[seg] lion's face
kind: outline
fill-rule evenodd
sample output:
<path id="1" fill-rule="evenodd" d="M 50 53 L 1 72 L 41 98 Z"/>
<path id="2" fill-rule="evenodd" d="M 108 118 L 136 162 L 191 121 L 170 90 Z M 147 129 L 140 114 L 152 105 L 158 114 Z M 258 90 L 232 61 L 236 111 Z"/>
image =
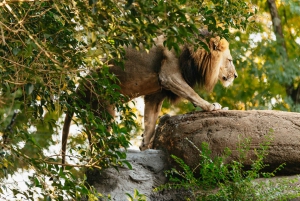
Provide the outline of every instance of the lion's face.
<path id="1" fill-rule="evenodd" d="M 229 49 L 225 49 L 227 50 L 223 51 L 223 57 L 220 66 L 219 76 L 218 77 L 224 87 L 227 87 L 233 83 L 234 79 L 238 77 L 238 75 L 235 69 L 235 67 L 233 63 L 232 57 Z"/>

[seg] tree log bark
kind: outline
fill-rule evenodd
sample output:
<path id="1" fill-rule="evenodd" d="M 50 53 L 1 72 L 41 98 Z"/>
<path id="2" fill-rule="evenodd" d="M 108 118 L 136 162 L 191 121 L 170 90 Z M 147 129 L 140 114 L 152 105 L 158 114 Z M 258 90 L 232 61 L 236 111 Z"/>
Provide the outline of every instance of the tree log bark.
<path id="1" fill-rule="evenodd" d="M 252 160 L 256 160 L 255 149 L 260 149 L 260 144 L 264 141 L 266 136 L 270 134 L 273 138 L 270 146 L 269 153 L 264 162 L 270 165 L 270 170 L 273 170 L 281 164 L 286 163 L 285 167 L 279 174 L 289 175 L 290 174 L 299 174 L 300 170 L 300 114 L 296 113 L 277 111 L 218 111 L 214 112 L 195 112 L 162 119 L 157 128 L 153 143 L 154 148 L 165 150 L 170 155 L 172 154 L 181 158 L 191 167 L 194 168 L 198 166 L 200 158 L 198 150 L 189 142 L 185 139 L 188 138 L 195 146 L 200 147 L 203 142 L 207 142 L 212 152 L 212 157 L 218 156 L 222 155 L 225 148 L 227 147 L 232 151 L 232 155 L 226 161 L 238 160 L 239 152 L 237 146 L 246 138 L 251 138 L 250 148 L 247 159 L 244 163 L 246 167 L 251 165 Z M 176 164 L 169 158 L 170 162 L 174 165 Z"/>

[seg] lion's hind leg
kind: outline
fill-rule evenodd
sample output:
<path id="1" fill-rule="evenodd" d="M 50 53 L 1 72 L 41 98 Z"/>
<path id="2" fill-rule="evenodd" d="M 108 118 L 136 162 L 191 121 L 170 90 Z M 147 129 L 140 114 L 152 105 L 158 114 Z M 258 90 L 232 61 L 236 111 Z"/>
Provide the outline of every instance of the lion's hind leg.
<path id="1" fill-rule="evenodd" d="M 145 128 L 144 131 L 142 145 L 141 143 L 140 150 L 142 150 L 142 151 L 147 149 L 152 148 L 152 143 L 153 137 L 155 130 L 156 122 L 162 106 L 163 101 L 166 96 L 165 92 L 161 92 L 154 94 L 150 95 L 146 95 L 144 98 L 145 103 L 144 114 L 144 124 Z"/>

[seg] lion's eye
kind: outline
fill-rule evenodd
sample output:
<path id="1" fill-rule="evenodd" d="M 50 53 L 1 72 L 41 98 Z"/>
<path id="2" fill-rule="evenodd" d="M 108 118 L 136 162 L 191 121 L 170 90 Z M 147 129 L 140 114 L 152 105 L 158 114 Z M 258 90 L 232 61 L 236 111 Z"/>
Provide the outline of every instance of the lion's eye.
<path id="1" fill-rule="evenodd" d="M 234 61 L 232 59 L 228 59 L 230 63 L 231 62 Z"/>

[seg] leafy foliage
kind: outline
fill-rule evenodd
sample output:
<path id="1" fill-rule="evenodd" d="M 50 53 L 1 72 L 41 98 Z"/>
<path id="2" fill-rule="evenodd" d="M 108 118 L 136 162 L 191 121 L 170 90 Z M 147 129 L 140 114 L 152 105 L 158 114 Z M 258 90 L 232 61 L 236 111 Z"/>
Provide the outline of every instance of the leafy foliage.
<path id="1" fill-rule="evenodd" d="M 277 109 L 293 111 L 300 111 L 294 92 L 299 86 L 299 22 L 299 7 L 297 1 L 281 1 L 277 4 L 283 27 L 287 51 L 287 58 L 282 58 L 282 47 L 272 38 L 273 34 L 269 21 L 265 19 L 269 11 L 264 1 L 254 1 L 258 7 L 244 1 L 206 0 L 178 0 L 172 1 L 156 0 L 148 1 L 144 0 L 128 1 L 111 0 L 67 1 L 6 1 L 0 2 L 0 147 L 0 161 L 1 199 L 5 199 L 7 193 L 12 192 L 13 196 L 31 200 L 36 196 L 46 200 L 61 200 L 66 196 L 75 199 L 89 195 L 89 199 L 96 199 L 102 196 L 94 191 L 93 187 L 84 185 L 85 178 L 80 167 L 94 167 L 102 169 L 110 166 L 131 165 L 125 160 L 126 156 L 120 149 L 129 147 L 130 132 L 135 126 L 135 118 L 132 109 L 122 103 L 127 99 L 118 92 L 119 87 L 117 77 L 108 73 L 109 62 L 113 61 L 121 66 L 124 54 L 123 46 L 132 46 L 138 49 L 140 44 L 149 49 L 152 45 L 152 38 L 165 33 L 168 39 L 165 45 L 178 51 L 181 44 L 190 43 L 196 46 L 205 45 L 196 37 L 200 28 L 204 28 L 229 40 L 239 76 L 232 87 L 226 91 L 218 84 L 213 94 L 203 94 L 204 99 L 237 109 Z M 60 143 L 59 136 L 62 118 L 65 111 L 76 113 L 75 124 L 84 126 L 80 133 L 72 137 L 68 158 L 70 163 L 64 172 L 60 166 L 60 152 L 53 147 Z M 119 121 L 112 121 L 112 116 L 108 113 L 103 114 L 99 119 L 91 109 L 90 103 L 86 103 L 82 94 L 75 92 L 79 84 L 93 83 L 92 91 L 97 99 L 103 100 L 103 104 L 113 102 L 121 116 Z M 15 173 L 27 170 L 33 174 L 25 185 L 29 190 L 21 191 L 18 186 L 5 184 Z M 87 145 L 85 138 L 92 130 L 95 134 L 92 140 L 91 150 Z M 181 112 L 193 109 L 192 104 L 179 104 Z M 202 171 L 217 171 L 209 168 Z M 167 109 L 168 103 L 163 103 Z M 106 129 L 111 127 L 111 133 Z"/>
<path id="2" fill-rule="evenodd" d="M 204 0 L 193 1 L 185 0 L 168 1 L 158 0 L 148 1 L 142 0 L 132 1 L 102 0 L 80 1 L 54 1 L 5 1 L 0 3 L 0 130 L 1 137 L 0 168 L 1 183 L 6 184 L 5 178 L 9 178 L 18 171 L 29 170 L 40 177 L 33 176 L 26 186 L 40 189 L 38 194 L 45 199 L 61 199 L 67 194 L 74 199 L 86 195 L 100 197 L 93 188 L 84 186 L 84 175 L 75 167 L 92 167 L 103 168 L 111 166 L 128 165 L 125 154 L 118 149 L 129 147 L 130 132 L 135 126 L 135 118 L 132 110 L 122 102 L 127 99 L 118 93 L 118 79 L 107 72 L 111 59 L 122 67 L 122 59 L 124 55 L 123 46 L 131 45 L 138 48 L 140 44 L 149 49 L 152 45 L 152 38 L 164 33 L 168 38 L 165 45 L 178 51 L 181 44 L 187 43 L 203 45 L 196 36 L 199 28 L 204 28 L 230 40 L 231 47 L 239 77 L 231 88 L 226 91 L 218 84 L 214 93 L 202 95 L 207 100 L 220 103 L 233 109 L 276 109 L 294 111 L 299 111 L 298 95 L 294 93 L 299 87 L 299 22 L 299 4 L 292 0 L 281 1 L 277 3 L 285 38 L 287 58 L 282 56 L 283 48 L 273 37 L 272 27 L 267 19 L 269 10 L 264 1 L 254 1 L 258 6 L 253 6 L 246 1 Z M 53 151 L 54 145 L 59 144 L 59 137 L 62 114 L 66 111 L 76 113 L 76 124 L 85 126 L 81 133 L 72 137 L 68 158 L 71 163 L 65 177 L 59 176 L 62 170 L 59 166 L 60 154 L 58 150 Z M 121 115 L 120 121 L 114 122 L 108 113 L 101 118 L 97 117 L 90 107 L 76 92 L 79 83 L 94 83 L 93 93 L 97 94 L 96 98 L 106 102 L 115 103 L 117 110 Z M 37 195 L 36 190 L 14 191 L 19 188 L 6 185 L 0 185 L 1 194 L 11 187 L 16 196 L 21 195 L 31 200 Z M 86 144 L 86 135 L 95 130 L 91 150 Z M 179 104 L 181 112 L 193 109 L 192 104 Z M 48 178 L 58 178 L 49 185 Z M 64 183 L 73 182 L 74 186 L 70 184 L 63 188 Z M 50 190 L 50 186 L 55 187 L 55 192 Z M 109 126 L 111 132 L 106 131 Z"/>
<path id="3" fill-rule="evenodd" d="M 248 21 L 252 14 L 248 9 L 248 4 L 238 1 L 197 1 L 179 0 L 173 1 L 155 0 L 151 1 L 139 0 L 135 1 L 101 0 L 81 1 L 56 0 L 52 1 L 5 1 L 0 3 L 0 115 L 1 151 L 0 155 L 1 177 L 1 198 L 12 192 L 12 198 L 19 197 L 33 201 L 36 197 L 46 200 L 63 200 L 66 196 L 73 200 L 88 195 L 90 199 L 102 197 L 90 186 L 85 186 L 85 179 L 80 167 L 94 167 L 102 169 L 110 166 L 131 165 L 125 160 L 126 156 L 120 149 L 129 147 L 130 130 L 135 127 L 134 115 L 129 107 L 123 104 L 126 98 L 119 93 L 118 81 L 115 76 L 108 73 L 109 62 L 112 61 L 122 66 L 122 60 L 124 55 L 123 46 L 133 46 L 138 48 L 141 43 L 148 50 L 152 45 L 152 38 L 165 33 L 168 39 L 164 44 L 169 48 L 174 48 L 177 52 L 180 45 L 187 42 L 198 45 L 202 45 L 196 36 L 199 28 L 207 27 L 212 32 L 228 38 L 230 28 L 245 29 Z M 68 156 L 70 162 L 64 171 L 60 164 L 60 154 L 58 150 L 52 150 L 59 141 L 60 125 L 64 111 L 76 113 L 76 124 L 84 126 L 83 132 L 73 138 Z M 102 100 L 103 104 L 114 103 L 117 111 L 121 114 L 120 121 L 112 121 L 112 116 L 108 113 L 103 114 L 99 117 L 91 108 L 91 104 L 84 101 L 84 95 L 76 92 L 79 83 L 83 86 L 93 83 L 91 92 L 97 95 L 96 100 Z M 25 184 L 28 188 L 24 191 L 19 190 L 17 186 L 8 185 L 5 179 L 10 178 L 18 171 L 22 172 L 27 170 L 32 174 Z M 87 148 L 84 137 L 92 131 L 96 134 L 92 138 L 92 148 Z M 106 129 L 111 127 L 111 133 Z"/>
<path id="4" fill-rule="evenodd" d="M 191 143 L 198 150 L 201 157 L 198 167 L 199 171 L 199 177 L 194 176 L 196 170 L 191 170 L 189 166 L 181 159 L 173 155 L 172 158 L 178 163 L 182 170 L 178 170 L 174 168 L 166 172 L 167 176 L 170 178 L 168 183 L 160 186 L 155 189 L 156 191 L 160 191 L 164 189 L 185 189 L 190 191 L 192 197 L 186 199 L 189 200 L 250 200 L 285 200 L 294 198 L 299 196 L 300 190 L 298 186 L 292 185 L 297 180 L 283 180 L 274 182 L 269 179 L 268 181 L 254 181 L 260 177 L 269 178 L 274 177 L 276 172 L 284 167 L 284 164 L 281 165 L 272 172 L 263 172 L 264 168 L 268 166 L 263 161 L 268 154 L 268 150 L 272 140 L 271 135 L 267 135 L 265 139 L 255 151 L 256 158 L 253 162 L 250 170 L 245 170 L 243 163 L 247 158 L 251 141 L 252 140 L 246 139 L 238 145 L 239 157 L 237 161 L 235 160 L 225 164 L 226 159 L 230 156 L 231 152 L 229 149 L 225 149 L 223 156 L 212 157 L 211 152 L 207 143 L 202 144 L 201 150 Z"/>

